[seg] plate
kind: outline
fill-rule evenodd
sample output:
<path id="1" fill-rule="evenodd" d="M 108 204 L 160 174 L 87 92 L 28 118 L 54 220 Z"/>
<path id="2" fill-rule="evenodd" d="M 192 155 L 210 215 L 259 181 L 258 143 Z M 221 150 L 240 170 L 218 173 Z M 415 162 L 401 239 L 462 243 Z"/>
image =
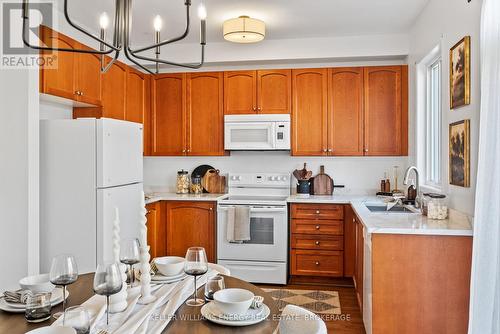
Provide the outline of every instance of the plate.
<path id="1" fill-rule="evenodd" d="M 255 309 L 250 308 L 245 315 L 228 315 L 221 312 L 219 308 L 217 308 L 216 304 L 214 304 L 209 311 L 215 316 L 219 318 L 224 320 L 239 321 L 249 320 L 259 318 L 261 317 L 264 311 L 264 308 L 262 307 Z"/>
<path id="2" fill-rule="evenodd" d="M 259 323 L 266 319 L 270 315 L 270 310 L 268 306 L 264 304 L 263 305 L 261 310 L 256 310 L 250 309 L 249 311 L 261 312 L 255 315 L 253 319 L 243 320 L 226 320 L 218 317 L 217 314 L 220 314 L 220 311 L 218 310 L 213 302 L 209 303 L 204 305 L 201 309 L 201 313 L 203 317 L 210 321 L 221 325 L 230 326 L 247 326 Z"/>
<path id="3" fill-rule="evenodd" d="M 182 273 L 175 276 L 170 276 L 156 275 L 151 277 L 151 282 L 154 283 L 171 283 L 179 281 L 183 279 L 188 276 L 187 274 L 183 273 Z"/>
<path id="4" fill-rule="evenodd" d="M 76 334 L 76 330 L 70 327 L 54 326 L 47 326 L 45 327 L 38 328 L 36 329 L 28 332 L 25 334 Z"/>
<path id="5" fill-rule="evenodd" d="M 24 313 L 25 311 L 25 306 L 24 304 L 16 303 L 7 303 L 4 298 L 0 298 L 0 310 L 7 311 L 5 312 L 20 313 Z M 51 303 L 52 307 L 53 307 L 59 304 L 63 301 L 63 295 L 62 290 L 61 288 L 57 288 L 53 290 L 53 291 L 51 299 Z M 68 298 L 69 294 L 69 290 L 66 293 L 66 298 Z"/>

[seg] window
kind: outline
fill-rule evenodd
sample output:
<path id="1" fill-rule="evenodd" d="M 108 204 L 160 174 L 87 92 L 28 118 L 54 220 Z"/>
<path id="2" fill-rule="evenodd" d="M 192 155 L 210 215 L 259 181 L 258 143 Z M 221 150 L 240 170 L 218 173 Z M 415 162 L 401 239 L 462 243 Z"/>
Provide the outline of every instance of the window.
<path id="1" fill-rule="evenodd" d="M 425 180 L 427 185 L 440 187 L 441 183 L 441 140 L 442 136 L 441 113 L 441 58 L 436 58 L 427 67 L 426 109 L 425 118 L 426 139 L 425 150 Z"/>

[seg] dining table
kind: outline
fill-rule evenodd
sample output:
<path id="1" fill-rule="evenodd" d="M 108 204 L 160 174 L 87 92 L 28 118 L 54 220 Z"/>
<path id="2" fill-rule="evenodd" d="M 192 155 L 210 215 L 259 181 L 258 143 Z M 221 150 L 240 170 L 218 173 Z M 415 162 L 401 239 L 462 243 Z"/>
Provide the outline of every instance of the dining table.
<path id="1" fill-rule="evenodd" d="M 240 279 L 230 276 L 220 275 L 224 277 L 226 288 L 240 288 L 250 290 L 255 295 L 264 296 L 264 302 L 270 309 L 270 313 L 268 317 L 260 323 L 248 326 L 236 327 L 220 325 L 209 321 L 201 315 L 201 307 L 197 307 L 189 306 L 184 304 L 179 307 L 171 321 L 162 333 L 172 333 L 179 334 L 188 333 L 192 334 L 221 333 L 237 333 L 242 334 L 265 333 L 274 333 L 279 323 L 279 311 L 276 304 L 271 295 L 255 285 Z M 40 323 L 30 323 L 25 320 L 24 313 L 8 313 L 0 310 L 0 333 L 17 334 L 25 333 L 31 330 L 48 325 L 55 321 L 52 317 L 48 320 Z M 93 280 L 94 274 L 82 274 L 75 283 L 68 286 L 69 294 L 66 305 L 67 307 L 82 304 L 88 299 L 94 295 L 93 288 Z M 204 285 L 198 289 L 197 294 L 200 298 L 204 298 Z M 62 303 L 52 308 L 52 312 L 54 313 L 62 310 Z M 161 319 L 152 319 L 149 321 L 165 321 Z"/>

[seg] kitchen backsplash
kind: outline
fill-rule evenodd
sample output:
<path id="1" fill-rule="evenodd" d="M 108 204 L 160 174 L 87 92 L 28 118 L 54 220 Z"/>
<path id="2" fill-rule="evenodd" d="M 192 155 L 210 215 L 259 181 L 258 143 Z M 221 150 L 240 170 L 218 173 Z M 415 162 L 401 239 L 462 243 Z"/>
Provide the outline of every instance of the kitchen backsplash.
<path id="1" fill-rule="evenodd" d="M 176 171 L 183 169 L 190 171 L 202 164 L 209 164 L 223 173 L 252 172 L 284 172 L 291 173 L 294 169 L 303 167 L 303 163 L 307 161 L 308 169 L 313 170 L 313 175 L 318 174 L 320 165 L 325 165 L 325 172 L 331 176 L 336 184 L 343 184 L 345 188 L 335 188 L 334 193 L 363 194 L 373 194 L 380 189 L 380 182 L 386 171 L 393 181 L 393 166 L 399 166 L 399 187 L 402 188 L 403 175 L 408 163 L 408 157 L 291 157 L 288 152 L 239 152 L 235 151 L 230 156 L 212 157 L 144 157 L 144 183 L 146 192 L 157 192 L 162 191 L 175 192 Z M 295 178 L 291 178 L 295 185 Z M 291 188 L 295 190 L 295 186 Z"/>

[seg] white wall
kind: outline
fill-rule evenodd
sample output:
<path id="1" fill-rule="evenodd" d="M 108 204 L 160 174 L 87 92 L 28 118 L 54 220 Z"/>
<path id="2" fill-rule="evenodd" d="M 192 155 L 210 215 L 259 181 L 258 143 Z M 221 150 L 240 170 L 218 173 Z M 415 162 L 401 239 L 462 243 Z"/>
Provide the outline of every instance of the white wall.
<path id="1" fill-rule="evenodd" d="M 223 173 L 240 172 L 269 172 L 292 173 L 294 169 L 301 169 L 306 161 L 309 169 L 315 174 L 319 171 L 319 165 L 325 165 L 325 170 L 334 180 L 335 184 L 344 184 L 346 189 L 335 189 L 335 193 L 363 194 L 378 191 L 380 187 L 380 182 L 386 171 L 391 177 L 392 184 L 393 166 L 400 166 L 399 188 L 402 188 L 402 173 L 407 165 L 407 157 L 291 157 L 288 152 L 232 152 L 231 156 L 219 157 L 149 157 L 144 159 L 144 182 L 146 191 L 175 191 L 176 171 L 183 169 L 191 171 L 201 164 L 208 164 L 218 169 Z"/>
<path id="2" fill-rule="evenodd" d="M 443 137 L 442 141 L 443 163 L 442 173 L 444 181 L 443 190 L 450 197 L 450 204 L 453 208 L 466 213 L 472 215 L 474 210 L 474 197 L 476 181 L 478 145 L 480 92 L 479 82 L 479 36 L 481 0 L 474 0 L 469 3 L 465 0 L 430 0 L 417 19 L 410 33 L 410 50 L 408 61 L 410 68 L 410 124 L 415 124 L 416 112 L 416 64 L 422 60 L 435 46 L 441 45 L 442 66 L 442 106 L 443 116 L 442 120 Z M 449 49 L 457 42 L 466 35 L 471 36 L 471 104 L 450 111 L 449 103 Z M 448 140 L 449 124 L 464 119 L 470 119 L 470 130 L 471 134 L 470 149 L 471 155 L 470 166 L 471 186 L 467 188 L 459 187 L 448 184 Z M 415 161 L 415 128 L 410 126 L 410 153 Z"/>

